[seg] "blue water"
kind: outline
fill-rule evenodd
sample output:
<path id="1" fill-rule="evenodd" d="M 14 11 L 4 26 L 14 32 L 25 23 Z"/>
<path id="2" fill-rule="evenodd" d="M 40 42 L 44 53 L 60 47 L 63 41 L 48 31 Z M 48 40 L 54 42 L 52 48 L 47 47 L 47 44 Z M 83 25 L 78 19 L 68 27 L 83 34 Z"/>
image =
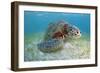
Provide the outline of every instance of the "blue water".
<path id="1" fill-rule="evenodd" d="M 39 61 L 56 60 L 61 60 L 78 59 L 86 59 L 90 58 L 90 14 L 80 13 L 69 13 L 65 12 L 67 13 L 61 12 L 51 12 L 35 11 L 24 11 L 24 61 Z M 75 40 L 71 40 L 70 42 L 68 41 L 64 43 L 64 47 L 60 48 L 63 50 L 59 50 L 59 51 L 55 53 L 56 52 L 50 53 L 46 53 L 46 54 L 42 52 L 39 49 L 38 51 L 37 44 L 41 43 L 39 42 L 44 42 L 43 39 L 45 32 L 46 31 L 48 26 L 50 23 L 59 21 L 60 20 L 64 20 L 66 22 L 70 23 L 70 24 L 75 26 L 79 28 L 81 32 L 82 36 L 79 39 Z"/>
<path id="2" fill-rule="evenodd" d="M 85 34 L 90 35 L 90 14 L 80 13 L 69 13 L 65 12 L 67 13 L 61 12 L 50 12 L 36 11 L 24 11 L 24 34 L 28 35 L 26 34 L 31 34 L 35 33 L 44 32 L 47 28 L 49 24 L 49 23 L 54 22 L 61 20 L 63 20 L 71 24 L 76 26 L 80 29 L 81 33 Z"/>

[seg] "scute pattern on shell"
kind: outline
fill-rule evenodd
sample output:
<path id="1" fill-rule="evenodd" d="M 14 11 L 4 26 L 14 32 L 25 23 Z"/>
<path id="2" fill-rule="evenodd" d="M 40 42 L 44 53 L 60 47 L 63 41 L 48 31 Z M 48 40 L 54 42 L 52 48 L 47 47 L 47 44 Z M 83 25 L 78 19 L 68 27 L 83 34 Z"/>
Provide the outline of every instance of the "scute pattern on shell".
<path id="1" fill-rule="evenodd" d="M 63 41 L 61 40 L 56 39 L 52 39 L 52 40 L 45 41 L 38 44 L 39 51 L 40 50 L 43 52 L 48 52 L 48 53 L 57 51 L 58 50 L 62 49 L 63 45 Z"/>

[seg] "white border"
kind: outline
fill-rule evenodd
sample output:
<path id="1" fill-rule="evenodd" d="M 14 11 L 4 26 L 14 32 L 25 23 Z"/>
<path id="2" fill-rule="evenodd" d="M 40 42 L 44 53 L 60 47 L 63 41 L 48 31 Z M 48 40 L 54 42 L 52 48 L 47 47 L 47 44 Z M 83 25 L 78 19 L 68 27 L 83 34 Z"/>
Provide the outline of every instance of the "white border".
<path id="1" fill-rule="evenodd" d="M 69 8 L 65 7 L 67 8 L 55 7 L 40 6 L 28 6 L 20 5 L 19 8 L 19 23 L 18 21 L 19 25 L 19 30 L 18 28 L 19 32 L 19 37 L 18 35 L 19 39 L 19 53 L 18 58 L 19 56 L 19 62 L 18 60 L 19 64 L 19 68 L 28 68 L 29 66 L 29 68 L 33 67 L 31 68 L 38 67 L 43 67 L 54 66 L 69 65 L 75 65 L 90 64 L 95 64 L 95 11 L 92 9 L 87 9 L 73 8 Z M 91 55 L 90 59 L 75 60 L 65 60 L 61 61 L 63 60 L 55 61 L 46 61 L 32 62 L 24 62 L 24 10 L 38 11 L 42 11 L 57 12 L 67 12 L 82 13 L 87 13 L 91 14 L 91 20 L 90 18 L 91 26 L 91 33 L 92 31 L 91 36 L 91 44 L 90 42 L 91 46 L 91 50 L 90 57 Z"/>

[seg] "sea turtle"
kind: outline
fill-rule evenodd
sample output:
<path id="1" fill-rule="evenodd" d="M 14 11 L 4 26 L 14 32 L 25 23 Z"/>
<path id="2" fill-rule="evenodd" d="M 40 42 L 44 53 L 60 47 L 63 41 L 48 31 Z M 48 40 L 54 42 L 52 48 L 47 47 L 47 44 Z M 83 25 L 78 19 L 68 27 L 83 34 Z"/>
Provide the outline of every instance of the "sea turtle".
<path id="1" fill-rule="evenodd" d="M 50 23 L 45 34 L 44 39 L 42 42 L 38 43 L 38 45 L 37 45 L 39 50 L 43 52 L 52 52 L 62 49 L 63 47 L 64 42 L 65 42 L 69 39 L 75 38 L 79 38 L 81 35 L 80 31 L 76 26 L 72 25 L 69 25 L 71 24 L 64 22 L 66 21 L 60 20 L 62 21 L 59 21 L 55 23 Z"/>

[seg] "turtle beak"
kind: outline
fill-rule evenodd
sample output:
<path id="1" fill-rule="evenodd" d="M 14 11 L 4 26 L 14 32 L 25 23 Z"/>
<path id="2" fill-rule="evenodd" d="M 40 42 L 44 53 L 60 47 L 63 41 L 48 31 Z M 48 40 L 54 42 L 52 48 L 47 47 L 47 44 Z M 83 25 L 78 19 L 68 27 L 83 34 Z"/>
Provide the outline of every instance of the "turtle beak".
<path id="1" fill-rule="evenodd" d="M 78 38 L 82 37 L 81 36 L 81 33 L 80 32 L 77 34 Z"/>
<path id="2" fill-rule="evenodd" d="M 79 37 L 81 37 L 81 34 L 78 34 Z"/>

